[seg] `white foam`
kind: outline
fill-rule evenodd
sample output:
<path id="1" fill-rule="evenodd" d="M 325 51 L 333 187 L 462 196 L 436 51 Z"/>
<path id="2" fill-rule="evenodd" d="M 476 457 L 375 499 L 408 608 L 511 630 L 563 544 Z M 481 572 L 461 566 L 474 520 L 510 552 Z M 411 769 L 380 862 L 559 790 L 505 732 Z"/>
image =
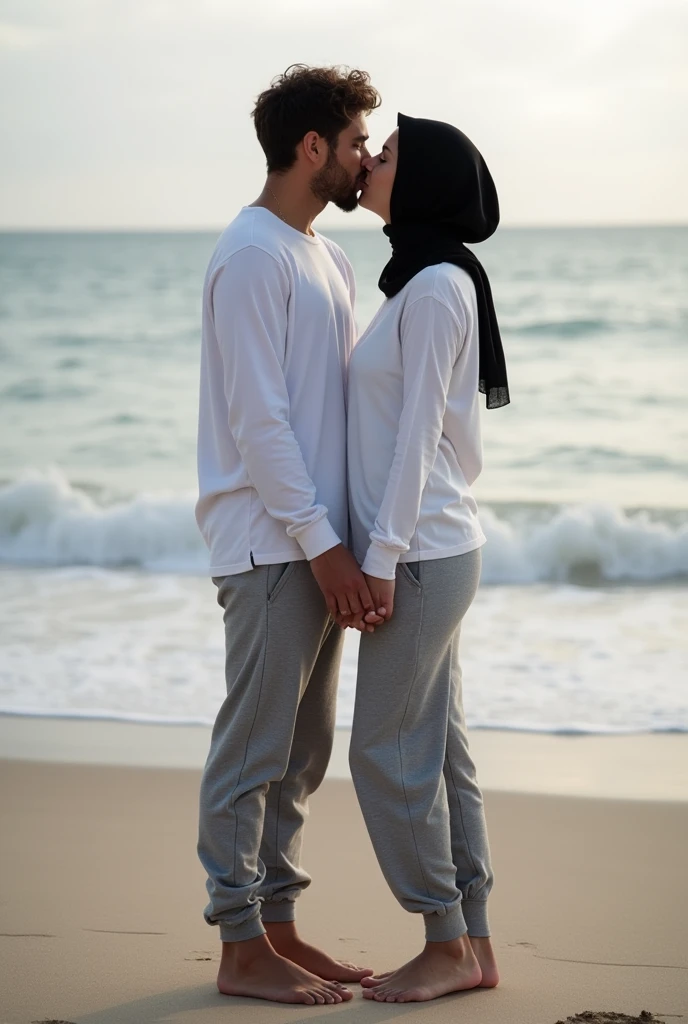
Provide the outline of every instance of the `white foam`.
<path id="1" fill-rule="evenodd" d="M 193 494 L 143 493 L 129 500 L 109 505 L 100 505 L 83 491 L 73 487 L 59 469 L 53 468 L 43 473 L 29 470 L 18 479 L 0 489 L 0 561 L 11 564 L 59 566 L 66 565 L 124 566 L 135 565 L 154 571 L 203 572 L 207 565 L 207 554 L 193 516 L 194 498 Z"/>
<path id="2" fill-rule="evenodd" d="M 487 583 L 527 583 L 541 581 L 565 581 L 575 569 L 592 569 L 605 581 L 646 581 L 675 578 L 688 575 L 688 524 L 673 526 L 663 522 L 652 522 L 647 513 L 639 512 L 632 515 L 612 506 L 596 504 L 567 507 L 557 512 L 545 523 L 522 523 L 517 526 L 499 519 L 489 507 L 482 507 L 481 520 L 488 542 L 484 550 L 483 581 Z"/>
<path id="3" fill-rule="evenodd" d="M 49 570 L 3 569 L 0 573 L 0 711 L 39 715 L 120 718 L 130 721 L 211 724 L 224 697 L 224 629 L 214 586 L 205 578 L 86 567 Z M 481 588 L 463 626 L 461 648 L 466 714 L 470 727 L 567 734 L 687 731 L 688 721 L 685 681 L 688 676 L 688 593 L 685 587 L 625 587 L 586 589 L 565 583 Z M 341 671 L 337 723 L 346 728 L 352 721 L 358 651 L 357 635 L 348 631 Z"/>
<path id="4" fill-rule="evenodd" d="M 16 565 L 68 566 L 85 565 L 107 567 L 137 566 L 148 571 L 205 574 L 209 558 L 194 519 L 194 493 L 142 493 L 126 501 L 103 505 L 68 481 L 57 468 L 45 472 L 29 471 L 0 489 L 0 562 Z M 513 522 L 499 517 L 488 505 L 481 508 L 481 521 L 489 542 L 484 549 L 484 583 L 529 583 L 567 580 L 579 569 L 591 571 L 606 581 L 647 581 L 677 578 L 688 575 L 688 522 L 678 526 L 652 520 L 644 513 L 631 514 L 607 505 L 581 505 L 549 510 L 544 522 L 542 510 Z"/>

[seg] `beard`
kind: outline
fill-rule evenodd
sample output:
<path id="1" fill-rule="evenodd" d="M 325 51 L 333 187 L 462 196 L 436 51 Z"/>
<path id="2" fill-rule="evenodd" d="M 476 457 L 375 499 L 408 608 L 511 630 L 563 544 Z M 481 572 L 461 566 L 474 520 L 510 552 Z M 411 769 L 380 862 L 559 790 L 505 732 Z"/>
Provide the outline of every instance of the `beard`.
<path id="1" fill-rule="evenodd" d="M 323 203 L 333 202 L 337 207 L 345 212 L 350 212 L 356 209 L 359 201 L 358 196 L 361 188 L 360 176 L 352 177 L 339 162 L 333 149 L 330 148 L 326 165 L 314 175 L 310 185 L 312 193 Z"/>

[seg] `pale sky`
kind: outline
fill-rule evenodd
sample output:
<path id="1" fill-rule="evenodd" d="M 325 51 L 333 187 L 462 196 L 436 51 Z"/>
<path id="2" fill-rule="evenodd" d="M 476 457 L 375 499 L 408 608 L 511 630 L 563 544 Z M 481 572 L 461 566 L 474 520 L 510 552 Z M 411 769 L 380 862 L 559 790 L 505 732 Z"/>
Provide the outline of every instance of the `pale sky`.
<path id="1" fill-rule="evenodd" d="M 499 188 L 503 225 L 688 223 L 688 5 L 685 0 L 203 0 L 0 0 L 0 227 L 218 228 L 258 195 L 264 179 L 264 160 L 249 117 L 255 96 L 291 63 L 346 64 L 369 71 L 384 100 L 381 110 L 370 118 L 371 145 L 377 149 L 395 124 L 397 111 L 451 121 L 468 134 L 484 154 Z M 368 227 L 378 221 L 362 210 L 348 216 L 328 209 L 318 224 Z"/>

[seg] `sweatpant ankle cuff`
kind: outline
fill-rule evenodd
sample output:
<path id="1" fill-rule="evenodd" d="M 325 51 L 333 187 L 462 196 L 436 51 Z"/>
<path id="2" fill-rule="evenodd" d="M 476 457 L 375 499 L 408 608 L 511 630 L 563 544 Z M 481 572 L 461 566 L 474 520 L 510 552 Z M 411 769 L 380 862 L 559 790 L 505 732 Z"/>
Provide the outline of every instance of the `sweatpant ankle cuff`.
<path id="1" fill-rule="evenodd" d="M 257 938 L 265 934 L 265 929 L 262 924 L 261 917 L 258 915 L 236 925 L 226 921 L 219 921 L 220 938 L 222 942 L 239 942 Z"/>
<path id="2" fill-rule="evenodd" d="M 462 910 L 462 906 L 460 902 L 450 908 L 446 914 L 429 913 L 424 915 L 426 938 L 427 942 L 445 942 L 459 938 L 466 933 L 467 929 Z"/>
<path id="3" fill-rule="evenodd" d="M 488 920 L 487 901 L 483 900 L 463 900 L 461 905 L 469 936 L 476 937 L 490 937 L 490 929 Z"/>
<path id="4" fill-rule="evenodd" d="M 296 919 L 295 904 L 295 900 L 285 900 L 278 902 L 264 902 L 261 907 L 261 916 L 264 923 L 270 923 L 291 922 Z"/>

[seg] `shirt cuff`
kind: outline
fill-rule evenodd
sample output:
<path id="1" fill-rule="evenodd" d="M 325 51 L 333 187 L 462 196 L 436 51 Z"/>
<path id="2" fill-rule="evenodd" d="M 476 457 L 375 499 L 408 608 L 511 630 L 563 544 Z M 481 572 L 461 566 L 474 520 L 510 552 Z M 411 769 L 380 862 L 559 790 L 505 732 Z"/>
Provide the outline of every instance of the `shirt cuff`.
<path id="1" fill-rule="evenodd" d="M 342 543 L 340 539 L 329 522 L 328 517 L 324 516 L 300 531 L 295 537 L 309 561 L 315 558 L 334 547 Z"/>
<path id="2" fill-rule="evenodd" d="M 373 541 L 369 547 L 363 564 L 361 568 L 363 573 L 381 579 L 394 580 L 396 576 L 396 569 L 400 554 L 398 550 L 380 545 Z"/>

